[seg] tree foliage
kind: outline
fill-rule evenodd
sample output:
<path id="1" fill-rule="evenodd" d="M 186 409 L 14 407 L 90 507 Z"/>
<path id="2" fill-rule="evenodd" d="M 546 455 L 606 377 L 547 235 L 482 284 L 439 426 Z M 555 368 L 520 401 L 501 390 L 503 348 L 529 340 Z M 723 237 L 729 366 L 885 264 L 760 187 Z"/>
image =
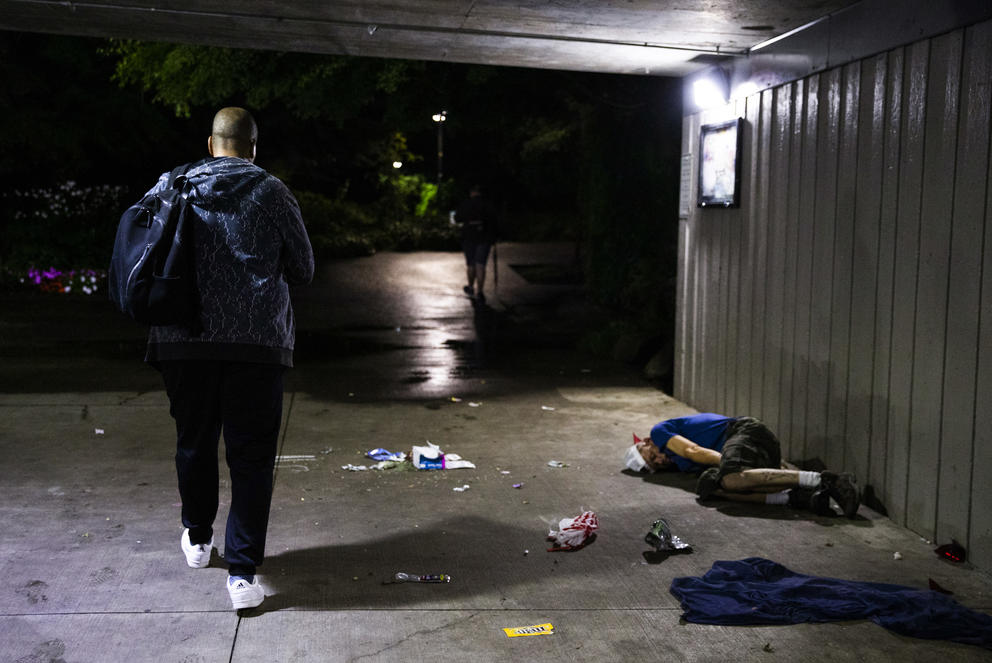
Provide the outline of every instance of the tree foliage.
<path id="1" fill-rule="evenodd" d="M 415 63 L 393 60 L 373 60 L 348 57 L 331 57 L 294 53 L 244 50 L 194 45 L 115 40 L 103 51 L 116 59 L 114 80 L 124 86 L 132 85 L 152 94 L 155 101 L 171 107 L 178 116 L 189 117 L 193 106 L 213 107 L 238 101 L 251 108 L 261 110 L 275 104 L 284 105 L 296 118 L 329 120 L 342 123 L 357 116 L 381 93 L 393 93 Z"/>

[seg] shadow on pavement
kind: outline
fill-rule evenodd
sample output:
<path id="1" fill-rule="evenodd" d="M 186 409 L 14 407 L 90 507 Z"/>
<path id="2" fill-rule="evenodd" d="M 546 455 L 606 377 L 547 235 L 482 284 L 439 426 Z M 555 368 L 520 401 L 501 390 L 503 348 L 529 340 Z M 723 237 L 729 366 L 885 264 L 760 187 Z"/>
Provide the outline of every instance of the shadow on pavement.
<path id="1" fill-rule="evenodd" d="M 302 608 L 311 610 L 378 609 L 385 605 L 397 607 L 429 602 L 434 606 L 463 601 L 468 598 L 506 591 L 508 587 L 546 580 L 548 574 L 569 575 L 589 572 L 586 566 L 558 564 L 557 556 L 564 553 L 546 553 L 543 542 L 535 546 L 535 531 L 478 516 L 460 516 L 432 525 L 354 544 L 336 544 L 292 550 L 268 555 L 260 572 L 269 595 L 257 612 Z M 534 547 L 526 564 L 494 566 L 493 547 L 486 545 L 486 541 L 498 542 L 498 549 L 522 550 L 529 546 Z M 392 583 L 396 572 L 451 575 L 451 583 Z"/>

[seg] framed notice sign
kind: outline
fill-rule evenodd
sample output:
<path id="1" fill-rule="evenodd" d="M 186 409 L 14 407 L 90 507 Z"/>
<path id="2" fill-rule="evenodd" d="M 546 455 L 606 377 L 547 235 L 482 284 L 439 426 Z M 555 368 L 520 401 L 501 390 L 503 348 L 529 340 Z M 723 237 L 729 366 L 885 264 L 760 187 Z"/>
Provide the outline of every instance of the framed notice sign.
<path id="1" fill-rule="evenodd" d="M 698 207 L 738 207 L 740 202 L 740 174 L 741 130 L 742 120 L 737 118 L 730 121 L 717 124 L 703 126 L 700 133 L 698 199 Z"/>

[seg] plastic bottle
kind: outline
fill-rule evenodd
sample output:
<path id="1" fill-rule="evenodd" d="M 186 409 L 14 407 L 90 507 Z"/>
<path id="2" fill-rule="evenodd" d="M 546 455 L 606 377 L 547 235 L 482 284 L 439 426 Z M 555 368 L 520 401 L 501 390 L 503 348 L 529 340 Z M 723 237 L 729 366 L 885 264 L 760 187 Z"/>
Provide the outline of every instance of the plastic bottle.
<path id="1" fill-rule="evenodd" d="M 686 553 L 692 552 L 691 546 L 672 533 L 669 525 L 665 519 L 661 518 L 653 522 L 651 529 L 645 537 L 645 542 L 655 547 L 657 551 L 687 552 Z"/>
<path id="2" fill-rule="evenodd" d="M 409 582 L 432 583 L 447 583 L 451 581 L 451 576 L 444 574 L 429 574 L 425 575 L 409 574 L 401 572 L 395 574 L 394 581 L 400 583 Z"/>

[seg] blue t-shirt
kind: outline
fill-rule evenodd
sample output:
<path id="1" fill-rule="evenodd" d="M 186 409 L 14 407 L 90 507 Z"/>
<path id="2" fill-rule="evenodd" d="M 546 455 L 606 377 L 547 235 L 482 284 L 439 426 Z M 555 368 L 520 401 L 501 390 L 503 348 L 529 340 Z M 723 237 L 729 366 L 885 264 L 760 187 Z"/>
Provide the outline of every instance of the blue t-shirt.
<path id="1" fill-rule="evenodd" d="M 707 467 L 676 454 L 667 448 L 667 441 L 676 434 L 684 437 L 701 447 L 721 452 L 725 441 L 725 432 L 729 424 L 735 418 L 713 413 L 702 413 L 694 415 L 666 420 L 657 424 L 652 428 L 650 436 L 653 443 L 669 457 L 682 472 L 692 472 L 701 471 Z"/>

